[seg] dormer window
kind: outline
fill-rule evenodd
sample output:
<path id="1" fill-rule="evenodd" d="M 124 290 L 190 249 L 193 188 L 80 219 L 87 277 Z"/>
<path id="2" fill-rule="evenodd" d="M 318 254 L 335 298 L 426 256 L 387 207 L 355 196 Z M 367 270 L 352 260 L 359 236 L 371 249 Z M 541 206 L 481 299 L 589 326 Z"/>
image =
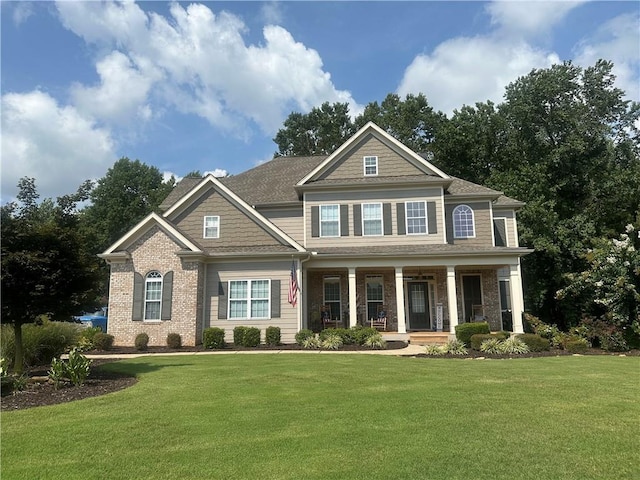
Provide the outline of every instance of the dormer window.
<path id="1" fill-rule="evenodd" d="M 378 176 L 378 156 L 365 156 L 363 161 L 364 163 L 364 176 Z"/>
<path id="2" fill-rule="evenodd" d="M 205 216 L 204 219 L 203 238 L 219 238 L 220 216 Z"/>

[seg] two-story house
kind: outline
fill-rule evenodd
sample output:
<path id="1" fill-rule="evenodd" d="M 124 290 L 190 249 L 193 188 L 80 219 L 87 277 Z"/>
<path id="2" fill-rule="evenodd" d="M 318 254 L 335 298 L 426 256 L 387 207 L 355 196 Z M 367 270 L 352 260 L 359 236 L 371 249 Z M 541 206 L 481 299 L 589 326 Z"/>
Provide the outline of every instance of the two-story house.
<path id="1" fill-rule="evenodd" d="M 320 326 L 321 315 L 342 326 L 367 325 L 383 310 L 387 320 L 386 331 L 400 333 L 444 330 L 453 333 L 457 323 L 486 319 L 493 330 L 522 331 L 523 296 L 519 258 L 531 251 L 518 246 L 516 211 L 524 204 L 488 188 L 450 176 L 370 122 L 329 156 L 279 157 L 238 175 L 220 179 L 212 177 L 183 179 L 161 205 L 162 214 L 150 214 L 101 255 L 111 266 L 108 328 L 118 345 L 132 345 L 138 332 L 148 333 L 151 344 L 164 345 L 168 333 L 179 332 L 185 345 L 200 344 L 204 327 L 223 327 L 230 342 L 235 326 L 280 326 L 284 343 L 291 343 L 299 329 Z M 289 294 L 293 275 L 300 290 Z"/>

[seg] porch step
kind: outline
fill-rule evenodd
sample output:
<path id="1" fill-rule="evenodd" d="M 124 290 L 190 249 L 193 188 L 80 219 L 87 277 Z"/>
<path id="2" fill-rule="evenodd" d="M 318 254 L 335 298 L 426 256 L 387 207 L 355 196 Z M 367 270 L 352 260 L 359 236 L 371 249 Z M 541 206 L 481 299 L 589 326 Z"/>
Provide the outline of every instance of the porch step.
<path id="1" fill-rule="evenodd" d="M 450 337 L 449 332 L 411 332 L 409 335 L 409 340 L 410 344 L 415 345 L 441 345 L 445 344 L 449 341 Z"/>

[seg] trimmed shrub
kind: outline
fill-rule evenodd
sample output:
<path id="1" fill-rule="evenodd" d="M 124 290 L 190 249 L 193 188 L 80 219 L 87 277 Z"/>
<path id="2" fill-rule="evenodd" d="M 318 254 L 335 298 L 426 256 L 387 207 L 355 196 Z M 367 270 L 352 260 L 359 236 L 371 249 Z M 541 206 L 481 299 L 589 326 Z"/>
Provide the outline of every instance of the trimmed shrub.
<path id="1" fill-rule="evenodd" d="M 177 333 L 169 333 L 167 336 L 166 342 L 168 347 L 172 349 L 178 349 L 182 347 L 181 338 L 181 336 Z"/>
<path id="2" fill-rule="evenodd" d="M 308 329 L 303 329 L 298 332 L 297 332 L 295 336 L 295 340 L 297 344 L 303 346 L 304 341 L 308 339 L 309 338 L 316 336 L 315 335 L 313 331 Z"/>
<path id="3" fill-rule="evenodd" d="M 511 333 L 510 331 L 502 330 L 503 331 L 496 332 L 495 335 L 499 338 L 503 340 L 506 340 L 510 338 L 511 337 Z"/>
<path id="4" fill-rule="evenodd" d="M 281 344 L 281 331 L 280 327 L 274 326 L 268 326 L 265 332 L 265 340 L 266 344 L 272 346 L 276 346 Z"/>
<path id="5" fill-rule="evenodd" d="M 146 351 L 148 347 L 149 338 L 148 334 L 147 334 L 143 332 L 136 335 L 134 342 L 135 348 L 140 351 Z"/>
<path id="6" fill-rule="evenodd" d="M 78 342 L 78 348 L 84 351 L 95 349 L 95 345 L 94 340 L 96 334 L 102 331 L 100 327 L 88 327 L 81 330 L 80 335 Z"/>
<path id="7" fill-rule="evenodd" d="M 369 327 L 361 327 L 359 328 L 354 328 L 352 335 L 354 339 L 354 343 L 360 345 L 364 345 L 367 339 L 368 338 L 375 335 L 380 333 L 375 328 Z"/>
<path id="8" fill-rule="evenodd" d="M 490 330 L 489 326 L 487 322 L 475 322 L 473 323 L 466 323 L 460 324 L 455 327 L 455 332 L 457 340 L 463 342 L 466 346 L 470 346 L 471 338 L 474 334 L 489 334 Z"/>
<path id="9" fill-rule="evenodd" d="M 224 329 L 216 327 L 209 327 L 204 329 L 203 334 L 203 346 L 208 349 L 221 349 L 225 347 L 225 333 Z"/>
<path id="10" fill-rule="evenodd" d="M 338 334 L 334 333 L 330 333 L 324 336 L 324 338 L 320 340 L 321 347 L 332 350 L 336 350 L 343 346 L 343 342 L 342 337 Z"/>
<path id="11" fill-rule="evenodd" d="M 107 351 L 111 349 L 113 345 L 114 341 L 114 336 L 109 334 L 104 333 L 100 331 L 94 334 L 93 341 L 93 347 L 98 350 Z"/>
<path id="12" fill-rule="evenodd" d="M 503 340 L 496 334 L 473 334 L 470 339 L 470 347 L 474 350 L 478 351 L 482 351 L 481 346 L 484 341 L 492 339 Z"/>
<path id="13" fill-rule="evenodd" d="M 304 337 L 301 342 L 301 346 L 306 349 L 315 349 L 320 348 L 321 344 L 321 343 L 318 337 L 312 332 L 312 334 L 313 335 Z"/>
<path id="14" fill-rule="evenodd" d="M 585 338 L 577 337 L 569 337 L 565 342 L 565 348 L 569 353 L 579 354 L 584 353 L 588 350 L 589 346 L 589 342 Z"/>
<path id="15" fill-rule="evenodd" d="M 457 340 L 449 340 L 446 344 L 442 346 L 443 353 L 448 353 L 454 355 L 466 355 L 468 352 L 465 345 L 462 341 L 455 339 Z"/>
<path id="16" fill-rule="evenodd" d="M 238 326 L 234 328 L 233 333 L 233 342 L 235 346 L 242 346 L 244 341 L 245 331 L 248 328 L 244 326 Z"/>
<path id="17" fill-rule="evenodd" d="M 530 352 L 535 352 L 546 351 L 550 350 L 550 341 L 536 334 L 524 333 L 526 334 L 520 334 L 515 337 L 519 339 L 523 342 L 528 346 Z"/>
<path id="18" fill-rule="evenodd" d="M 255 327 L 246 327 L 244 331 L 244 336 L 241 345 L 245 347 L 256 347 L 260 345 L 261 336 L 261 332 L 259 328 Z"/>
<path id="19" fill-rule="evenodd" d="M 367 347 L 374 349 L 382 349 L 386 347 L 386 342 L 379 331 L 377 334 L 367 337 L 364 344 Z"/>

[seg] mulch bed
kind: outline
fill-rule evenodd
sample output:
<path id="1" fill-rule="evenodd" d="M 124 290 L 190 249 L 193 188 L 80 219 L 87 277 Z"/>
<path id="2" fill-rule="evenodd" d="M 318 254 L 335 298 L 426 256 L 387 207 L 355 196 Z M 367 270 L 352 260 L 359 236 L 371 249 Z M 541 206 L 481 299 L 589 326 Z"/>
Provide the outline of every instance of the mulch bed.
<path id="1" fill-rule="evenodd" d="M 84 385 L 77 387 L 70 385 L 64 385 L 56 390 L 52 384 L 47 382 L 30 382 L 25 390 L 14 392 L 2 397 L 0 405 L 2 411 L 11 411 L 29 408 L 63 403 L 101 395 L 121 390 L 133 385 L 137 382 L 136 378 L 115 372 L 105 371 L 99 366 L 118 360 L 118 355 L 137 353 L 155 354 L 201 352 L 207 351 L 201 346 L 170 349 L 166 347 L 150 347 L 145 352 L 141 352 L 133 347 L 115 347 L 107 352 L 102 351 L 86 352 L 91 354 L 109 355 L 110 358 L 93 359 L 90 374 Z M 492 359 L 527 358 L 572 355 L 564 350 L 551 350 L 553 351 L 531 353 L 523 355 L 488 355 L 481 352 L 471 351 L 467 355 L 461 356 L 453 355 L 431 356 L 424 354 L 411 355 L 421 358 Z M 223 351 L 237 351 L 250 350 L 254 351 L 283 350 L 300 350 L 299 346 L 294 344 L 271 347 L 264 345 L 254 348 L 248 348 L 228 346 Z M 596 349 L 590 349 L 584 355 L 635 356 L 640 356 L 640 349 L 622 353 L 611 353 Z M 49 366 L 41 366 L 28 372 L 29 377 L 46 377 Z M 405 347 L 406 343 L 399 341 L 389 341 L 387 345 L 387 350 L 400 349 Z M 349 345 L 342 347 L 342 350 L 370 350 L 360 346 Z"/>

